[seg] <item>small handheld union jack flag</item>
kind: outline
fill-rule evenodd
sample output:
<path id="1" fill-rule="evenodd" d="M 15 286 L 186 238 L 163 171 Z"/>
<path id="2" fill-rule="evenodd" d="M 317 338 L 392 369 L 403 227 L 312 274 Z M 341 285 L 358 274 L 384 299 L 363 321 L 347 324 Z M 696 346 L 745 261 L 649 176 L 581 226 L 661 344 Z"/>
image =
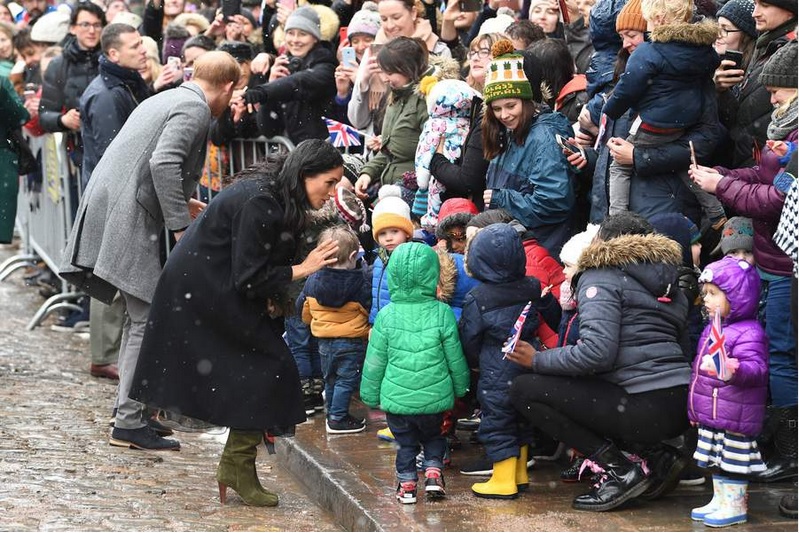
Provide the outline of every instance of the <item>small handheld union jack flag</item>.
<path id="1" fill-rule="evenodd" d="M 346 124 L 324 117 L 329 133 L 329 140 L 332 145 L 337 147 L 361 146 L 360 136 L 361 132 L 354 128 Z"/>
<path id="2" fill-rule="evenodd" d="M 712 358 L 719 380 L 728 381 L 731 377 L 729 371 L 727 360 L 728 359 L 727 352 L 725 345 L 726 337 L 722 329 L 720 310 L 716 309 L 709 334 L 709 340 L 708 353 Z"/>
<path id="3" fill-rule="evenodd" d="M 506 354 L 513 352 L 519 339 L 525 322 L 531 306 L 532 301 L 528 301 L 521 313 L 515 322 L 508 339 L 502 348 L 503 358 L 504 360 L 506 358 Z"/>

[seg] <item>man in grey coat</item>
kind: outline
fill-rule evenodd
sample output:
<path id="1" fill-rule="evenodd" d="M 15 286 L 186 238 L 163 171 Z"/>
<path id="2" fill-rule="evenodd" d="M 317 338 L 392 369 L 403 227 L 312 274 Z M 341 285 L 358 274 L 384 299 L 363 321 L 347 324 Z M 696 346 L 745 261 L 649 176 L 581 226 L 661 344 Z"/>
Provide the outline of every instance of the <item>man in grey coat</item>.
<path id="1" fill-rule="evenodd" d="M 161 437 L 145 423 L 145 406 L 128 397 L 152 300 L 161 270 L 159 241 L 165 227 L 178 239 L 205 204 L 191 198 L 205 160 L 207 137 L 212 117 L 219 116 L 227 107 L 240 74 L 240 66 L 228 53 L 209 52 L 196 61 L 193 81 L 147 99 L 132 113 L 95 168 L 81 202 L 65 252 L 60 275 L 94 298 L 110 304 L 118 290 L 124 298 L 128 314 L 124 329 L 119 358 L 119 383 L 115 426 L 109 441 L 111 445 L 154 450 L 177 450 L 180 446 L 177 441 Z"/>
<path id="2" fill-rule="evenodd" d="M 138 30 L 127 24 L 112 23 L 105 27 L 101 35 L 101 45 L 103 52 L 99 60 L 99 72 L 86 89 L 80 99 L 80 109 L 83 143 L 82 187 L 85 191 L 90 177 L 101 157 L 136 107 L 150 95 L 150 90 L 138 71 L 147 65 L 146 49 Z M 119 294 L 109 306 L 92 297 L 90 305 L 91 366 L 89 371 L 92 376 L 118 380 L 117 362 L 125 315 L 124 300 Z"/>

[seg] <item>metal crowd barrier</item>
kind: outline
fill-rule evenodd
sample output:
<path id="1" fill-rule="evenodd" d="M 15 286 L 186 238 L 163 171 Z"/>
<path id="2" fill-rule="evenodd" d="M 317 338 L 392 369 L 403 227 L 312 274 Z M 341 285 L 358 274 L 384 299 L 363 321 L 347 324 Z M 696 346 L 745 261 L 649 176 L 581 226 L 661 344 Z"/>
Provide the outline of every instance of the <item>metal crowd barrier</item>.
<path id="1" fill-rule="evenodd" d="M 61 132 L 28 139 L 34 155 L 41 150 L 41 161 L 42 179 L 40 184 L 31 182 L 27 177 L 23 177 L 18 198 L 17 228 L 22 238 L 22 254 L 11 258 L 0 266 L 0 282 L 18 268 L 42 261 L 55 273 L 61 260 L 72 225 L 72 178 L 69 172 L 69 162 L 66 150 L 66 138 Z M 60 309 L 80 310 L 80 306 L 75 303 L 83 294 L 75 291 L 62 279 L 60 293 L 48 298 L 39 308 L 27 326 L 27 330 L 33 330 L 49 314 Z"/>
<path id="2" fill-rule="evenodd" d="M 20 253 L 0 263 L 0 283 L 18 269 L 33 266 L 42 260 L 52 272 L 57 272 L 73 224 L 73 194 L 79 195 L 79 175 L 75 177 L 78 181 L 74 183 L 69 171 L 70 160 L 66 150 L 66 136 L 60 133 L 27 138 L 34 155 L 41 151 L 42 177 L 41 183 L 22 176 L 17 202 L 16 228 L 21 238 Z M 207 203 L 220 191 L 233 175 L 262 160 L 265 156 L 293 150 L 294 144 L 287 138 L 280 136 L 271 138 L 233 139 L 227 146 L 219 147 L 209 145 L 208 155 L 196 196 Z M 80 310 L 77 300 L 85 295 L 61 279 L 60 292 L 46 300 L 39 308 L 27 326 L 28 331 L 34 329 L 51 313 L 60 309 Z M 167 231 L 166 246 L 168 255 L 170 239 Z M 75 197 L 74 205 L 79 204 Z"/>

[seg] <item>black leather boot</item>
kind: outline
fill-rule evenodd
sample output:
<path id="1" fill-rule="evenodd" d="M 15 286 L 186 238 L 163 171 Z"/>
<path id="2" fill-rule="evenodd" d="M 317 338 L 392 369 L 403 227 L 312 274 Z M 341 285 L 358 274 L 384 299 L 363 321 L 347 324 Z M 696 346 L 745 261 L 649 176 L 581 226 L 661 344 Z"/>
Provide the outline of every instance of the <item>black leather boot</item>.
<path id="1" fill-rule="evenodd" d="M 661 497 L 675 489 L 679 483 L 681 474 L 690 462 L 677 448 L 664 444 L 660 444 L 644 453 L 650 473 L 651 485 L 640 497 L 644 499 L 653 500 Z"/>
<path id="2" fill-rule="evenodd" d="M 781 515 L 790 518 L 796 519 L 798 515 L 796 484 L 794 484 L 794 492 L 784 495 L 779 504 L 779 511 Z"/>
<path id="3" fill-rule="evenodd" d="M 574 509 L 598 512 L 615 509 L 627 501 L 640 495 L 647 490 L 651 482 L 642 469 L 640 464 L 629 460 L 614 444 L 609 443 L 589 458 L 604 469 L 599 480 L 588 493 L 577 497 L 573 502 Z"/>
<path id="4" fill-rule="evenodd" d="M 767 462 L 767 469 L 751 478 L 755 481 L 766 483 L 797 479 L 797 407 L 776 409 L 778 418 L 776 433 L 774 437 L 774 445 L 776 453 Z"/>

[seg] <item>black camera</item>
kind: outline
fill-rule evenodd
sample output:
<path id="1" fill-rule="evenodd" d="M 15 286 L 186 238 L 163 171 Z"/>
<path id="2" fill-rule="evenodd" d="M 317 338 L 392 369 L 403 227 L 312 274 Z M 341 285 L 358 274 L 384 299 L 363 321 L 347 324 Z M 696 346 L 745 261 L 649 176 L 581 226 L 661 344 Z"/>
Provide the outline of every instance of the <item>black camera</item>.
<path id="1" fill-rule="evenodd" d="M 288 63 L 287 68 L 290 74 L 293 74 L 301 70 L 302 66 L 302 58 L 294 56 L 288 56 Z"/>

